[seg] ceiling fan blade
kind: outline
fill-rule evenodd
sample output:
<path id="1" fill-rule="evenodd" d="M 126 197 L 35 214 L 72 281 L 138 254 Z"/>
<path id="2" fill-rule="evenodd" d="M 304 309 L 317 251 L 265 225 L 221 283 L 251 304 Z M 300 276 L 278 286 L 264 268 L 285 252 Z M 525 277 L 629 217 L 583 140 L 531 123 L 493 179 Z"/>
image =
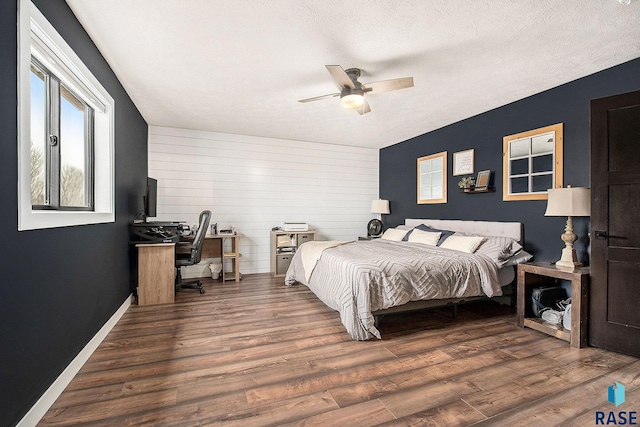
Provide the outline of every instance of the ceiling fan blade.
<path id="1" fill-rule="evenodd" d="M 338 88 L 342 90 L 345 86 L 355 90 L 355 85 L 349 76 L 341 66 L 337 65 L 326 65 L 327 69 L 337 84 Z"/>
<path id="2" fill-rule="evenodd" d="M 405 78 L 392 79 L 370 83 L 363 85 L 365 90 L 369 90 L 373 93 L 377 93 L 391 91 L 405 88 L 414 87 L 413 77 L 407 77 Z"/>
<path id="3" fill-rule="evenodd" d="M 371 111 L 370 107 L 366 99 L 366 98 L 362 101 L 364 101 L 363 106 L 360 108 L 356 108 L 356 111 L 361 115 L 368 113 Z"/>
<path id="4" fill-rule="evenodd" d="M 297 102 L 299 102 L 303 103 L 315 101 L 326 99 L 336 97 L 340 95 L 339 93 L 333 93 L 335 94 L 331 94 L 314 97 L 305 99 L 302 99 Z"/>

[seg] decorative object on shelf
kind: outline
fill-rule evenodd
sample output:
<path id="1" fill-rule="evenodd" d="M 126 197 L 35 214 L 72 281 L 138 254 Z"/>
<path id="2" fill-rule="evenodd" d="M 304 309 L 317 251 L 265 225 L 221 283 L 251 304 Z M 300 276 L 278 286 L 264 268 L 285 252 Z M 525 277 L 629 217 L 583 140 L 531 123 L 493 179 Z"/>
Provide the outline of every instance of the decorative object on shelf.
<path id="1" fill-rule="evenodd" d="M 578 260 L 573 244 L 578 239 L 573 229 L 572 217 L 577 216 L 590 216 L 590 189 L 568 186 L 564 188 L 549 189 L 547 207 L 545 216 L 567 216 L 567 221 L 565 231 L 561 238 L 565 243 L 565 247 L 562 251 L 561 259 L 555 263 L 557 267 L 572 270 L 582 265 Z"/>
<path id="2" fill-rule="evenodd" d="M 491 183 L 491 171 L 489 170 L 485 170 L 483 171 L 479 171 L 477 177 L 475 186 L 475 190 L 487 190 L 489 187 Z"/>
<path id="3" fill-rule="evenodd" d="M 463 151 L 453 153 L 453 176 L 456 176 L 468 174 L 472 174 L 474 171 L 474 149 L 471 149 Z"/>
<path id="4" fill-rule="evenodd" d="M 389 204 L 388 200 L 379 199 L 377 200 L 372 200 L 371 209 L 371 213 L 378 214 L 379 219 L 373 219 L 368 223 L 367 228 L 367 235 L 375 237 L 380 236 L 384 230 L 383 225 L 381 221 L 381 214 L 390 214 Z"/>
<path id="5" fill-rule="evenodd" d="M 282 229 L 285 231 L 308 231 L 309 227 L 308 223 L 304 222 L 284 222 Z"/>
<path id="6" fill-rule="evenodd" d="M 462 177 L 461 179 L 458 183 L 458 187 L 464 191 L 467 192 L 474 190 L 475 186 L 475 178 L 472 176 Z"/>

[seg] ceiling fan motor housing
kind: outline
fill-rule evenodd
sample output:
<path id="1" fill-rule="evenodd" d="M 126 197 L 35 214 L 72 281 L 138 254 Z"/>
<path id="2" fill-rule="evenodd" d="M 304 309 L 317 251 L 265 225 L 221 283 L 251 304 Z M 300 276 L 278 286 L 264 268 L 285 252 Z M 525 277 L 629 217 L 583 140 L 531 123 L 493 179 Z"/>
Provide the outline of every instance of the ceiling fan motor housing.
<path id="1" fill-rule="evenodd" d="M 365 91 L 361 88 L 358 87 L 353 89 L 351 88 L 346 87 L 342 89 L 340 96 L 341 98 L 346 96 L 349 95 L 355 95 L 364 96 Z"/>
<path id="2" fill-rule="evenodd" d="M 357 79 L 361 76 L 361 70 L 358 68 L 350 68 L 345 70 L 345 73 L 349 76 L 351 80 L 355 83 Z"/>
<path id="3" fill-rule="evenodd" d="M 364 91 L 361 83 L 357 81 L 361 74 L 361 70 L 357 68 L 350 68 L 344 71 L 353 83 L 353 87 L 349 87 L 345 85 L 341 91 L 340 97 L 341 99 L 341 105 L 346 108 L 361 108 L 364 102 Z"/>

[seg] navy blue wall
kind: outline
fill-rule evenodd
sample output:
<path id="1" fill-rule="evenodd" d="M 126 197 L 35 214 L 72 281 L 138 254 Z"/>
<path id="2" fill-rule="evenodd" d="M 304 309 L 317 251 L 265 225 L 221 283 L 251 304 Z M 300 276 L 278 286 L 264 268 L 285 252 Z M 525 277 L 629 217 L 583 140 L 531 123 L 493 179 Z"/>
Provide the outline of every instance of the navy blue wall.
<path id="1" fill-rule="evenodd" d="M 389 200 L 391 213 L 383 218 L 386 228 L 402 224 L 405 218 L 430 218 L 476 220 L 523 221 L 526 242 L 525 249 L 533 254 L 538 261 L 553 261 L 559 259 L 564 244 L 560 239 L 566 220 L 558 217 L 544 217 L 547 201 L 502 201 L 502 155 L 503 137 L 558 123 L 564 123 L 564 186 L 590 186 L 590 160 L 589 156 L 590 138 L 589 111 L 590 100 L 640 89 L 640 58 L 566 84 L 383 149 L 380 152 L 380 197 Z M 443 151 L 448 151 L 448 204 L 418 205 L 416 201 L 416 158 Z M 475 149 L 475 172 L 489 169 L 494 172 L 496 193 L 470 194 L 460 193 L 457 184 L 461 176 L 451 176 L 453 153 L 471 148 Z M 580 239 L 575 246 L 582 261 L 588 261 L 588 218 L 575 218 L 574 227 Z"/>
<path id="2" fill-rule="evenodd" d="M 0 2 L 0 94 L 0 128 L 3 132 L 0 166 L 0 244 L 2 261 L 0 311 L 0 426 L 15 425 L 86 344 L 122 304 L 129 294 L 128 223 L 141 207 L 147 172 L 147 125 L 107 64 L 63 0 L 34 0 L 36 5 L 75 51 L 115 100 L 116 110 L 116 223 L 18 232 L 17 225 L 17 1 Z"/>

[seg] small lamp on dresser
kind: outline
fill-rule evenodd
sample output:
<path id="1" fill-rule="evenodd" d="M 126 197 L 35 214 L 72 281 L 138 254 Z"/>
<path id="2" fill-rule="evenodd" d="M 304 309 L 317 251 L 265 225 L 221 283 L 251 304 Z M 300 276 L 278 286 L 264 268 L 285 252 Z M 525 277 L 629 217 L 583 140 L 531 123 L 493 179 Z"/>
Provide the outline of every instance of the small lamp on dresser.
<path id="1" fill-rule="evenodd" d="M 558 268 L 568 269 L 572 270 L 582 265 L 578 260 L 573 244 L 578 239 L 573 229 L 573 222 L 572 217 L 577 216 L 590 216 L 590 189 L 568 186 L 564 188 L 549 189 L 548 194 L 547 209 L 544 216 L 567 216 L 567 221 L 565 231 L 561 238 L 565 243 L 565 247 L 562 251 L 562 255 L 560 260 L 555 263 Z"/>
<path id="2" fill-rule="evenodd" d="M 378 218 L 370 220 L 367 226 L 367 237 L 377 237 L 381 235 L 383 231 L 383 225 L 381 221 L 381 214 L 390 214 L 389 204 L 388 200 L 377 199 L 379 200 L 373 200 L 371 206 L 371 213 L 378 214 Z"/>

